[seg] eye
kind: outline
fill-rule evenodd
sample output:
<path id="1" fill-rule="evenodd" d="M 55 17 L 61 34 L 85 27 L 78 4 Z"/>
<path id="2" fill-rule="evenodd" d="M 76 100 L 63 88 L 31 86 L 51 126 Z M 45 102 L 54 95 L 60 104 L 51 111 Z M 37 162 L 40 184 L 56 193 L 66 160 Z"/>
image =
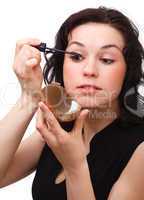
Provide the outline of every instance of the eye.
<path id="1" fill-rule="evenodd" d="M 69 55 L 70 59 L 76 62 L 78 62 L 82 60 L 83 58 L 83 56 L 81 54 L 74 52 L 73 51 L 71 55 Z"/>
<path id="2" fill-rule="evenodd" d="M 112 59 L 104 58 L 99 59 L 105 64 L 109 64 L 107 65 L 114 63 L 114 60 Z"/>

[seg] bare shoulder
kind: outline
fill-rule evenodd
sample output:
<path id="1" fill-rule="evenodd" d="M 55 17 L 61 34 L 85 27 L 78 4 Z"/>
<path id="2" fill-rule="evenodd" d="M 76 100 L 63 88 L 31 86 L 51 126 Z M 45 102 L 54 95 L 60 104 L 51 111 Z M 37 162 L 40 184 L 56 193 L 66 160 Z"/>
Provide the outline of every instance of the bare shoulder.
<path id="1" fill-rule="evenodd" d="M 142 143 L 138 145 L 131 158 L 121 174 L 118 180 L 114 185 L 110 193 L 108 200 L 117 200 L 118 196 L 119 198 L 119 200 L 124 200 L 122 199 L 131 200 L 143 200 L 144 198 L 144 157 L 144 142 L 142 142 Z"/>

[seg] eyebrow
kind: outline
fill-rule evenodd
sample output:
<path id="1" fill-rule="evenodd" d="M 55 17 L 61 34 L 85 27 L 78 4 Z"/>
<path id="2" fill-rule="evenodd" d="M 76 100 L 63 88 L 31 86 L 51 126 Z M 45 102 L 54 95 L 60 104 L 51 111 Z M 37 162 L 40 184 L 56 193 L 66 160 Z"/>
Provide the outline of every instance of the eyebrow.
<path id="1" fill-rule="evenodd" d="M 114 44 L 107 44 L 109 45 L 105 45 L 100 48 L 102 49 L 115 48 L 119 50 L 121 52 L 122 52 L 121 48 L 118 46 Z"/>
<path id="2" fill-rule="evenodd" d="M 105 45 L 101 47 L 100 48 L 100 49 L 104 49 L 115 48 L 119 50 L 121 52 L 122 52 L 121 48 L 115 44 L 109 44 Z M 70 46 L 74 44 L 75 44 L 81 47 L 85 47 L 85 45 L 80 42 L 76 41 L 71 41 L 73 42 L 70 42 L 68 46 Z"/>
<path id="3" fill-rule="evenodd" d="M 85 47 L 85 45 L 77 41 L 73 41 L 69 43 L 68 46 L 70 46 L 74 44 L 79 45 L 77 46 Z"/>

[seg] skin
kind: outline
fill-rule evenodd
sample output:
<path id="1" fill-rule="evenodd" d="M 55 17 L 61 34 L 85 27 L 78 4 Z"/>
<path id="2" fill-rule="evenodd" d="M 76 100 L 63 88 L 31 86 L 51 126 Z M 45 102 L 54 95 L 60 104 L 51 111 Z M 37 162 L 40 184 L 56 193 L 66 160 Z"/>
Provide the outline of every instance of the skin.
<path id="1" fill-rule="evenodd" d="M 42 138 L 40 134 L 36 131 L 29 137 L 25 140 L 21 141 L 26 130 L 30 122 L 38 107 L 38 103 L 40 100 L 40 95 L 42 80 L 42 71 L 40 65 L 41 58 L 40 53 L 36 48 L 32 47 L 40 44 L 40 40 L 36 39 L 29 38 L 17 41 L 14 60 L 13 69 L 20 83 L 21 87 L 21 93 L 19 99 L 13 107 L 9 112 L 0 122 L 0 152 L 3 152 L 0 156 L 0 187 L 3 187 L 12 183 L 24 177 L 34 171 L 43 147 L 45 143 Z"/>
<path id="2" fill-rule="evenodd" d="M 70 35 L 68 45 L 67 50 L 76 52 L 80 54 L 81 58 L 74 60 L 74 57 L 67 55 L 65 56 L 64 65 L 63 78 L 64 76 L 64 84 L 68 93 L 76 98 L 77 101 L 84 107 L 92 108 L 93 109 L 100 106 L 102 99 L 96 97 L 99 96 L 99 92 L 104 98 L 105 96 L 105 101 L 111 101 L 116 100 L 120 92 L 125 75 L 126 67 L 125 61 L 123 56 L 122 51 L 125 45 L 124 40 L 122 36 L 118 31 L 113 28 L 109 26 L 104 24 L 88 23 L 89 24 L 82 25 L 74 29 Z M 81 91 L 76 87 L 83 84 L 91 84 L 102 88 L 102 90 L 95 93 L 91 91 Z M 107 45 L 114 45 L 117 47 L 108 47 L 103 47 Z M 114 61 L 106 60 L 103 59 L 111 59 Z M 114 105 L 108 104 L 112 107 Z M 74 81 L 68 81 L 72 79 Z M 90 94 L 92 95 L 85 95 Z"/>
<path id="3" fill-rule="evenodd" d="M 105 112 L 108 110 L 115 112 L 118 117 L 119 111 L 118 96 L 123 84 L 126 68 L 125 62 L 121 52 L 125 44 L 122 36 L 119 32 L 107 25 L 92 23 L 88 23 L 80 26 L 74 29 L 69 36 L 69 42 L 67 49 L 73 50 L 85 56 L 80 62 L 75 62 L 69 57 L 65 56 L 64 65 L 64 82 L 67 92 L 71 95 L 79 102 L 83 109 L 76 121 L 73 129 L 70 134 L 61 128 L 58 122 L 47 106 L 42 102 L 38 103 L 40 100 L 40 95 L 42 76 L 40 65 L 40 53 L 33 47 L 41 42 L 31 39 L 19 41 L 17 45 L 13 68 L 20 82 L 22 90 L 21 98 L 13 109 L 5 119 L 5 125 L 2 130 L 5 130 L 6 140 L 0 140 L 3 146 L 2 153 L 5 145 L 7 145 L 7 153 L 0 162 L 1 172 L 0 186 L 3 187 L 24 177 L 35 170 L 42 150 L 45 143 L 48 144 L 63 167 L 66 180 L 67 198 L 69 200 L 85 199 L 90 200 L 95 200 L 96 198 L 94 194 L 87 161 L 86 156 L 88 152 L 88 147 L 91 140 L 95 133 L 101 130 L 115 119 L 109 118 L 92 119 L 89 114 L 96 110 L 99 112 Z M 130 160 L 117 181 L 114 185 L 107 200 L 144 200 L 143 192 L 144 178 L 143 170 L 144 166 L 144 145 L 142 142 L 135 151 Z M 37 109 L 39 104 L 36 127 L 37 131 L 26 140 L 21 142 L 24 132 Z M 80 90 L 76 87 L 83 82 L 97 85 L 103 89 L 97 92 L 92 89 Z M 105 65 L 101 58 L 113 55 L 116 61 L 110 65 Z M 111 43 L 117 45 L 119 48 L 112 48 L 100 49 L 104 46 Z M 77 41 L 83 44 L 83 47 L 73 46 L 69 44 L 73 41 Z M 4 129 L 9 125 L 13 126 L 13 130 Z M 14 118 L 20 119 L 19 127 Z M 11 119 L 13 119 L 13 123 L 9 124 Z M 109 98 L 106 94 L 112 94 Z M 27 110 L 29 104 L 31 110 Z M 81 133 L 84 128 L 84 134 Z M 100 97 L 104 94 L 104 98 Z M 13 140 L 12 143 L 7 142 Z M 34 94 L 32 88 L 34 88 Z"/>
<path id="4" fill-rule="evenodd" d="M 82 55 L 79 60 L 72 59 L 72 57 L 65 55 L 63 70 L 64 83 L 67 93 L 75 98 L 83 108 L 83 110 L 77 119 L 74 127 L 70 134 L 62 129 L 52 113 L 44 103 L 39 103 L 40 110 L 43 115 L 43 119 L 39 120 L 38 119 L 37 128 L 44 139 L 50 147 L 63 167 L 66 180 L 67 196 L 68 200 L 87 199 L 92 200 L 96 199 L 91 182 L 86 156 L 89 148 L 89 144 L 93 136 L 114 120 L 113 118 L 109 119 L 107 118 L 91 119 L 89 112 L 90 113 L 96 110 L 99 112 L 106 112 L 107 110 L 115 112 L 117 117 L 119 114 L 119 109 L 118 96 L 122 87 L 126 70 L 126 66 L 122 52 L 125 45 L 122 35 L 116 30 L 109 26 L 104 24 L 89 23 L 76 27 L 69 36 L 69 42 L 67 48 L 67 50 L 76 52 Z M 144 148 L 142 147 L 135 152 L 127 166 L 113 187 L 108 198 L 110 200 L 119 198 L 120 200 L 127 199 L 125 200 L 143 199 L 142 187 L 139 187 L 139 192 L 135 194 L 134 188 L 137 184 L 139 185 L 144 183 L 144 179 L 141 166 L 144 164 L 144 159 L 141 158 L 140 152 Z M 76 87 L 84 83 L 96 85 L 103 89 L 99 91 L 96 91 L 91 88 L 81 90 Z M 133 175 L 133 170 L 139 170 L 139 177 Z M 105 59 L 112 59 L 114 62 L 107 63 Z M 103 48 L 107 45 L 114 45 L 114 47 L 108 48 Z M 104 99 L 100 97 L 105 93 L 109 96 L 104 95 Z M 82 134 L 82 127 L 84 130 L 84 134 Z M 138 162 L 136 164 L 134 160 Z"/>
<path id="5" fill-rule="evenodd" d="M 126 64 L 123 56 L 122 51 L 125 45 L 124 40 L 121 34 L 115 29 L 107 25 L 103 24 L 92 23 L 88 23 L 80 26 L 74 29 L 70 35 L 67 50 L 76 52 L 80 54 L 81 56 L 78 60 L 68 55 L 65 56 L 64 65 L 63 75 L 64 79 L 64 83 L 67 93 L 74 97 L 80 105 L 84 108 L 88 108 L 90 112 L 88 117 L 85 123 L 85 128 L 90 132 L 87 137 L 90 143 L 90 139 L 94 136 L 92 134 L 97 132 L 109 123 L 110 123 L 114 120 L 113 117 L 108 118 L 102 117 L 96 119 L 97 116 L 93 113 L 104 113 L 108 112 L 110 113 L 114 113 L 116 118 L 119 114 L 119 108 L 118 97 L 121 90 L 126 70 Z M 80 89 L 77 87 L 83 84 L 91 84 L 97 86 L 101 88 L 101 90 L 93 91 L 92 88 L 88 89 Z M 95 119 L 90 119 L 92 115 Z"/>

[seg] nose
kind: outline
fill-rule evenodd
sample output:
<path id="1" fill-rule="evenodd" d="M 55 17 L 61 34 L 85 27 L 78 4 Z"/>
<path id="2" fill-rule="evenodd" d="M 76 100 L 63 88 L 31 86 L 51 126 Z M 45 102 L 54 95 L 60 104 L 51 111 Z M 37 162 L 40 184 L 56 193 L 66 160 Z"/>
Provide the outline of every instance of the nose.
<path id="1" fill-rule="evenodd" d="M 99 71 L 97 66 L 96 65 L 96 60 L 92 58 L 90 58 L 87 62 L 86 64 L 85 62 L 85 66 L 83 68 L 83 75 L 89 77 L 97 77 L 99 75 Z"/>

